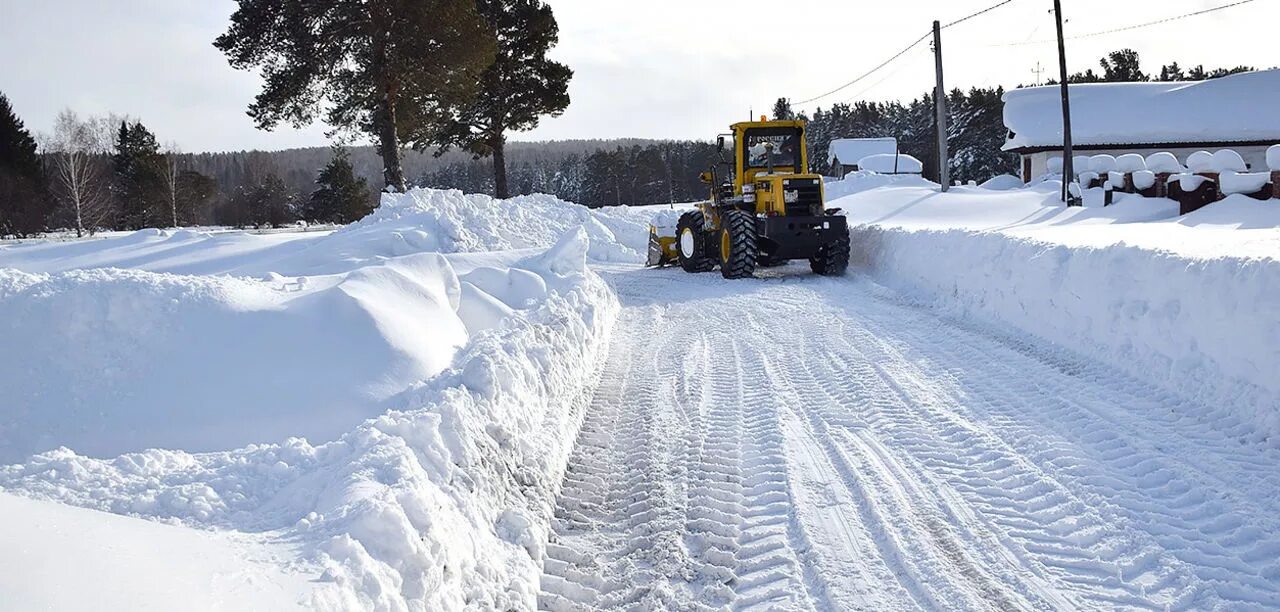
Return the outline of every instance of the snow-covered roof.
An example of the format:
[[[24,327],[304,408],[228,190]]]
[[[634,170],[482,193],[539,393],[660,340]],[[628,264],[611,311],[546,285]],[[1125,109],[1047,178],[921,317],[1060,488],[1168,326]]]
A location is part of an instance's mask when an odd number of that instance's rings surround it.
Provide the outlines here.
[[[832,140],[829,146],[827,164],[833,164],[838,158],[844,166],[857,164],[859,160],[872,155],[883,154],[891,155],[897,152],[897,145],[896,138],[890,137],[882,138],[849,138]]]
[[[1077,146],[1196,144],[1269,141],[1280,142],[1280,70],[1268,70],[1238,74],[1200,82],[1075,84],[1070,86],[1073,141]],[[1011,90],[1005,94],[1004,123],[1013,134],[1003,147],[1005,151],[1029,148],[1059,147],[1063,144],[1060,87],[1051,86]]]

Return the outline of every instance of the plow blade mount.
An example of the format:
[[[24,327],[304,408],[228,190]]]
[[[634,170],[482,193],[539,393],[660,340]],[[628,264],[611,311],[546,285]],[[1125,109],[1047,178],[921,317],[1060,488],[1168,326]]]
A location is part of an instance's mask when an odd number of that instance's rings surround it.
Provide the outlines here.
[[[663,267],[676,264],[678,260],[677,241],[675,234],[663,235],[657,226],[651,225],[650,230],[646,267]]]

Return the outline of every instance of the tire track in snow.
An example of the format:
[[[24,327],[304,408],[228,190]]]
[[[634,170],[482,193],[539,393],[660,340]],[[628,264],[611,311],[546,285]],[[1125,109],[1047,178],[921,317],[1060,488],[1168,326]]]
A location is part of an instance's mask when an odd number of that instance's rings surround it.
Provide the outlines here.
[[[1215,414],[1028,338],[916,307],[864,279],[837,281],[777,273],[749,283],[727,283],[703,274],[606,269],[625,306],[602,383],[592,403],[563,489],[540,602],[545,609],[1184,609],[1280,608],[1280,479],[1277,452],[1235,442],[1232,426]],[[1207,417],[1178,418],[1178,411]]]

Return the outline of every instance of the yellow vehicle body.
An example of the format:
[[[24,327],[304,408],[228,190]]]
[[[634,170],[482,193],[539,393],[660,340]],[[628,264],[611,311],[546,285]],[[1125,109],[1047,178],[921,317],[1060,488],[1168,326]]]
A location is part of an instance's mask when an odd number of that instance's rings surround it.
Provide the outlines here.
[[[750,277],[757,266],[779,265],[793,259],[808,259],[817,274],[843,275],[848,262],[849,234],[845,218],[826,208],[822,176],[810,172],[804,120],[768,120],[762,116],[761,120],[732,124],[733,160],[722,159],[726,151],[724,135],[718,139],[722,160],[701,176],[710,189],[710,199],[696,205],[696,210],[683,215],[674,235],[652,226],[648,265],[657,266],[678,263],[688,272],[706,272],[718,266],[726,278]]]

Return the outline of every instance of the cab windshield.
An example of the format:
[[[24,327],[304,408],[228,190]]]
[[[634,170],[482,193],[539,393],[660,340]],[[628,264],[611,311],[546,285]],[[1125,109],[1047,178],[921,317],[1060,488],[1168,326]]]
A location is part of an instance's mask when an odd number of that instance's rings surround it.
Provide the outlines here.
[[[798,170],[802,132],[799,128],[753,128],[745,131],[744,167],[750,169],[761,169],[770,167],[770,154],[768,145],[772,144],[772,166],[776,168],[789,167]]]

